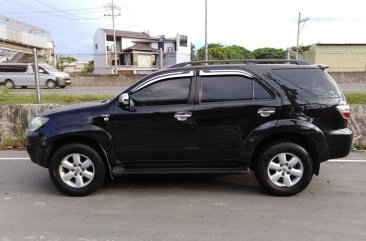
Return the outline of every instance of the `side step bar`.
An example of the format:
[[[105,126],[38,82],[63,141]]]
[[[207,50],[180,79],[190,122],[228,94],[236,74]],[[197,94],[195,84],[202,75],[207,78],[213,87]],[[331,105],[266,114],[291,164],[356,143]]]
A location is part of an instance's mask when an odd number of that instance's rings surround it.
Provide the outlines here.
[[[233,168],[159,168],[137,169],[123,169],[123,167],[117,167],[113,168],[112,172],[114,176],[119,176],[127,174],[242,174],[251,172],[249,167]]]

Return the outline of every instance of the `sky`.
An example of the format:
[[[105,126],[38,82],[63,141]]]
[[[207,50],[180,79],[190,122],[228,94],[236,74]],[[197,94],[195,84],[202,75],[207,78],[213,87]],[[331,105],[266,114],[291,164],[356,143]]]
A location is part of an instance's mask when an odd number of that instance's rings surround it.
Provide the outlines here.
[[[251,50],[264,47],[283,48],[291,47],[296,45],[298,15],[300,11],[303,17],[309,18],[303,27],[300,36],[300,44],[307,45],[315,43],[366,43],[366,25],[365,2],[361,0],[350,0],[346,1],[332,0],[308,0],[304,1],[292,0],[258,0],[252,1],[230,0],[208,0],[208,42],[226,45],[238,45]],[[111,0],[65,0],[61,1],[41,0],[0,0],[0,14],[49,30],[56,47],[56,53],[60,54],[83,53],[92,53],[92,44],[93,36],[97,28],[112,28],[112,18],[104,15],[111,12],[102,7],[111,2]],[[186,0],[182,1],[172,0],[115,0],[115,5],[121,8],[120,15],[115,19],[116,29],[141,32],[149,31],[150,35],[159,35],[174,36],[178,33],[188,36],[189,40],[198,48],[203,46],[205,37],[204,18],[204,12],[205,0]]]

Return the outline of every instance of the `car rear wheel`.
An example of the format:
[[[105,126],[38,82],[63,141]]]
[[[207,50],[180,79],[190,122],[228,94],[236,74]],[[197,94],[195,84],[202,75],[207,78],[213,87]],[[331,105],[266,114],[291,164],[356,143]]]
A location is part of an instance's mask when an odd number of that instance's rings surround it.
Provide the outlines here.
[[[70,144],[62,147],[56,151],[52,158],[49,168],[49,173],[52,181],[59,190],[64,193],[71,196],[85,196],[94,192],[103,184],[105,176],[105,168],[101,157],[94,149],[89,146],[82,144]]]
[[[260,156],[255,169],[255,176],[262,187],[267,191],[272,194],[280,196],[288,196],[296,194],[305,189],[311,181],[313,173],[311,157],[307,151],[300,145],[290,142],[280,142],[268,147]]]
[[[8,89],[13,89],[15,86],[12,80],[6,80],[5,83],[5,87],[10,88]]]

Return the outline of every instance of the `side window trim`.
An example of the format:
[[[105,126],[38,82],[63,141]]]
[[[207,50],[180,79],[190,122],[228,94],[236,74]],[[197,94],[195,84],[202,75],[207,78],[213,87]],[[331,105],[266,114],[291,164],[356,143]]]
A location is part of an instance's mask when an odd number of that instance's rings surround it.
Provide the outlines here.
[[[162,80],[175,78],[188,77],[193,77],[194,75],[194,71],[185,72],[181,71],[182,72],[177,72],[169,73],[157,76],[142,83],[131,90],[130,93],[132,94],[143,88],[144,88],[152,84]]]
[[[199,73],[200,76],[208,76],[225,75],[235,75],[244,76],[248,78],[253,79],[254,77],[253,75],[246,71],[242,70],[200,70]]]

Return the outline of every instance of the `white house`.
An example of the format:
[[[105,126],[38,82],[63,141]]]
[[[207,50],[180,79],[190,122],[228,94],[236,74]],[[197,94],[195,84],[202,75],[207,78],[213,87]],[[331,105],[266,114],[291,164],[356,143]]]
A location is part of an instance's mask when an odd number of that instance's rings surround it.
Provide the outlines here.
[[[150,73],[159,69],[181,62],[190,61],[190,55],[191,47],[189,42],[187,36],[177,34],[175,38],[166,38],[164,35],[153,37],[144,32],[135,32],[119,30],[116,30],[116,43],[117,67],[118,73],[125,74],[143,74]],[[95,33],[93,38],[94,60],[94,74],[113,74],[115,69],[113,30],[109,29],[104,29],[98,28]],[[160,48],[163,52],[162,63],[160,63]]]

